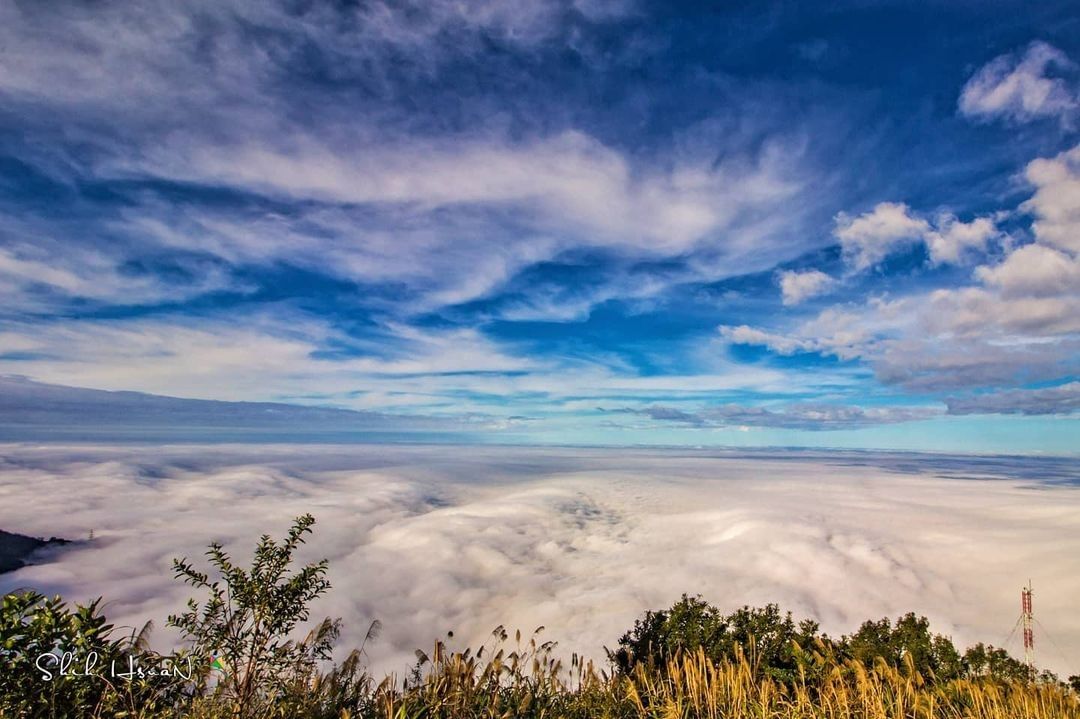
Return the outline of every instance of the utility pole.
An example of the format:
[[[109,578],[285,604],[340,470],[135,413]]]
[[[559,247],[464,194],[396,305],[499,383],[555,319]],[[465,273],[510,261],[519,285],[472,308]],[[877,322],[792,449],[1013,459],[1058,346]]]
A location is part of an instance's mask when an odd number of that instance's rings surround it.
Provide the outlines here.
[[[1022,614],[1025,661],[1033,675],[1035,671],[1034,656],[1033,623],[1032,596],[1031,582],[1029,578],[1028,586],[1022,589]]]

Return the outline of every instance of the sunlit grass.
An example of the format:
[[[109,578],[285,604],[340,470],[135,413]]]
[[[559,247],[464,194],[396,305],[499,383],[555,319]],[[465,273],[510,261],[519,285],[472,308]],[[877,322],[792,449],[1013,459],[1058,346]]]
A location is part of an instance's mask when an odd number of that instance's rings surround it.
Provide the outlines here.
[[[551,644],[540,644],[535,637],[513,651],[499,650],[485,658],[483,651],[448,652],[442,644],[421,659],[422,672],[411,680],[387,679],[374,690],[372,708],[380,719],[548,717],[613,717],[663,719],[695,718],[706,719],[754,718],[759,719],[1063,719],[1080,718],[1080,698],[1062,685],[1045,682],[1007,682],[969,679],[935,682],[915,671],[909,662],[897,668],[880,661],[869,669],[857,661],[840,662],[815,654],[816,663],[792,685],[763,676],[746,656],[714,663],[702,650],[684,653],[660,667],[641,664],[628,676],[613,676],[575,655],[568,668],[551,656]]]

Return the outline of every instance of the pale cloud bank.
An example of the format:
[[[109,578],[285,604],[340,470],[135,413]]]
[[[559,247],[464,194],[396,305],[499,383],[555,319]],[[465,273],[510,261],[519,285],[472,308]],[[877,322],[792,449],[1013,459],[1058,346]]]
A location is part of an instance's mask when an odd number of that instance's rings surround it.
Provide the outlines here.
[[[1028,390],[1009,390],[1000,392],[945,400],[950,414],[972,414],[1005,413],[1031,415],[1066,414],[1080,411],[1080,382],[1072,382],[1058,386]]]
[[[944,414],[940,408],[931,406],[908,406],[862,407],[857,406],[802,402],[768,406],[750,406],[734,404],[724,404],[690,411],[667,406],[655,405],[642,408],[625,408],[618,411],[646,416],[655,421],[672,422],[693,427],[770,427],[819,431],[856,428],[929,419]]]
[[[96,540],[47,563],[1,577],[2,590],[27,585],[80,600],[104,594],[109,615],[123,626],[158,619],[156,642],[164,647],[172,638],[159,622],[188,596],[188,590],[170,578],[169,563],[173,556],[197,557],[214,538],[244,559],[260,533],[281,534],[293,516],[310,510],[320,521],[303,557],[329,559],[334,588],[315,613],[345,618],[345,646],[358,641],[373,617],[384,622],[384,636],[369,648],[376,671],[402,671],[414,661],[413,651],[454,630],[456,645],[483,643],[498,623],[527,632],[542,624],[563,652],[582,651],[597,658],[644,609],[666,606],[682,592],[698,592],[724,608],[777,601],[801,615],[818,617],[831,634],[850,630],[862,619],[917,610],[959,643],[1002,642],[1018,613],[1018,587],[1030,577],[1035,582],[1037,614],[1060,648],[1075,657],[1080,649],[1080,622],[1072,602],[1080,590],[1080,497],[1075,462],[1054,459],[960,458],[858,453],[739,453],[678,451],[362,446],[196,446],[82,447],[7,445],[0,449],[0,527],[27,534],[84,537],[93,529]],[[1076,671],[1043,640],[1039,660],[1056,671]]]

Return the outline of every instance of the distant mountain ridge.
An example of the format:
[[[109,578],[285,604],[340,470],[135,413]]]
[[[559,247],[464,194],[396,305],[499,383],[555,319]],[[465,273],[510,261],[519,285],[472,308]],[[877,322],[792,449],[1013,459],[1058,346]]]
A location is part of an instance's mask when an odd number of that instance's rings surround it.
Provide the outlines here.
[[[153,438],[179,432],[195,433],[200,438],[212,438],[215,432],[257,433],[265,432],[278,437],[296,435],[310,436],[321,433],[404,433],[406,437],[416,433],[441,434],[469,429],[467,422],[416,415],[395,415],[376,412],[272,402],[246,402],[179,398],[132,391],[109,391],[43,383],[17,376],[0,376],[0,440],[21,440],[62,435],[68,438],[136,435],[140,438]]]
[[[46,547],[59,546],[70,544],[70,540],[53,537],[48,539],[38,538],[0,530],[0,574],[16,570],[31,563],[30,559],[35,552]]]

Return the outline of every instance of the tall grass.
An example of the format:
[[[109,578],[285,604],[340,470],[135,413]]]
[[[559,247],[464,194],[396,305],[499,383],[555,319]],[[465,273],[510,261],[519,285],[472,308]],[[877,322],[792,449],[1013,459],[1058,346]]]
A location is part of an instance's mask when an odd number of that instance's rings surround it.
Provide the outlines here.
[[[733,660],[714,662],[701,650],[681,654],[662,666],[639,665],[629,676],[612,676],[575,656],[568,668],[550,655],[551,644],[541,644],[535,639],[509,652],[500,649],[485,659],[482,651],[449,652],[439,643],[431,656],[422,656],[422,672],[409,681],[390,678],[374,689],[370,710],[377,719],[491,719],[530,718],[727,719],[1080,719],[1080,697],[1062,685],[1044,682],[1000,682],[987,679],[935,682],[915,671],[910,662],[895,668],[880,660],[871,669],[856,661],[840,662],[818,655],[814,668],[789,685],[763,675],[750,659],[740,654]]]

